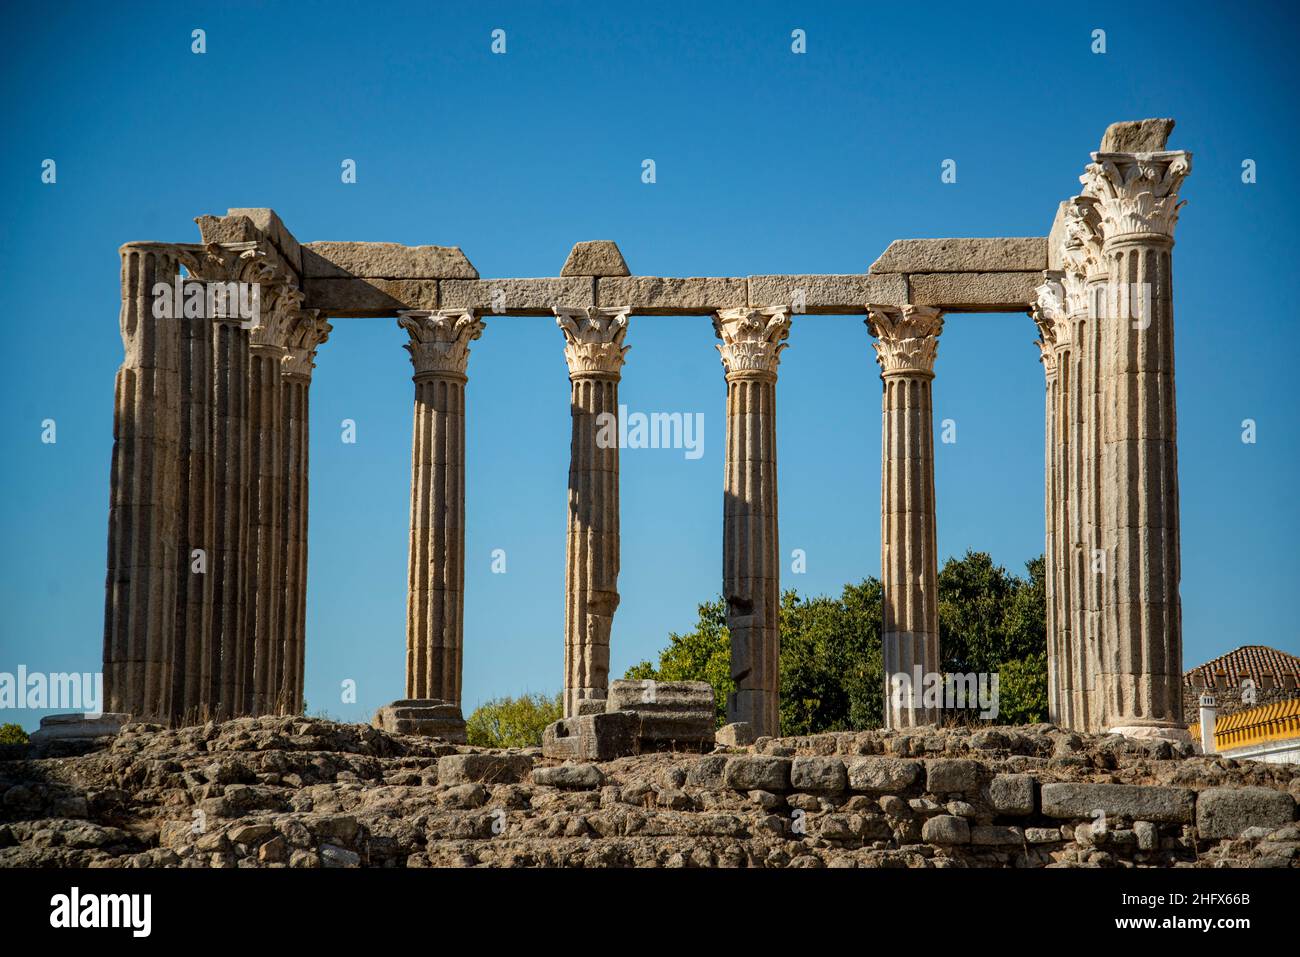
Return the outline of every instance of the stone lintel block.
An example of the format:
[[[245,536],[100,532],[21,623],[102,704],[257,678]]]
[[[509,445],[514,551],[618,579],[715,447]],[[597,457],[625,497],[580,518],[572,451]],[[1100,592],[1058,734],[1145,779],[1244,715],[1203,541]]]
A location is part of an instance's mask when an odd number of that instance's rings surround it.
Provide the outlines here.
[[[584,761],[606,761],[637,753],[640,722],[633,712],[613,712],[602,714],[586,715],[560,720],[546,727],[543,733],[543,757],[550,759]]]
[[[907,276],[909,301],[913,304],[939,307],[948,311],[963,312],[1025,312],[1036,299],[1035,287],[1043,283],[1042,270],[1033,272],[964,272],[913,274]]]
[[[1105,153],[1145,153],[1162,151],[1166,149],[1168,138],[1175,125],[1175,120],[1171,118],[1150,118],[1136,121],[1124,121],[1110,124],[1103,135],[1098,152]]]
[[[227,210],[227,217],[247,217],[265,238],[269,239],[280,253],[301,277],[303,271],[303,256],[300,244],[284,224],[274,210],[267,208],[232,208]]]
[[[398,310],[407,309],[433,310],[439,308],[439,282],[430,279],[400,280],[352,278],[305,279],[302,287],[306,297],[303,306],[308,309],[318,309],[333,317],[379,317],[394,316]]]
[[[1288,792],[1262,787],[1225,787],[1206,788],[1198,793],[1196,803],[1196,825],[1198,835],[1206,839],[1236,838],[1249,827],[1262,827],[1271,831],[1289,825],[1295,817],[1296,801]]]
[[[608,240],[578,242],[574,245],[560,273],[562,277],[582,276],[605,277],[625,277],[630,275],[626,262],[616,243]]]
[[[869,272],[873,274],[890,273],[909,274],[928,273],[1041,271],[1048,268],[1047,237],[1012,237],[1008,238],[955,238],[895,240],[871,266]]]
[[[508,783],[520,783],[528,778],[532,770],[532,758],[519,754],[497,754],[472,753],[442,756],[438,762],[438,784],[453,785],[472,783],[493,784]]]
[[[747,281],[743,278],[704,277],[674,278],[633,276],[629,277],[603,277],[596,281],[597,306],[606,307],[631,306],[634,314],[649,315],[705,315],[724,308],[742,307],[747,304]]]
[[[302,246],[304,278],[321,278],[360,277],[396,279],[478,279],[478,273],[459,247],[433,246],[407,246],[395,243],[365,242],[313,242]]]
[[[804,313],[818,315],[850,315],[865,314],[867,303],[898,305],[906,303],[907,285],[903,275],[848,274],[844,275],[769,275],[748,277],[748,304],[752,306],[792,306],[801,299]]]
[[[1195,804],[1195,793],[1189,789],[1172,787],[1085,783],[1049,783],[1041,786],[1042,813],[1050,818],[1091,820],[1099,810],[1111,818],[1122,818],[1163,823],[1192,823]]]
[[[517,315],[552,315],[552,309],[557,306],[590,307],[595,305],[595,280],[590,277],[555,277],[551,278],[494,279],[476,280],[444,280],[439,283],[440,308],[449,309],[460,308],[482,310],[485,314],[496,312]]]

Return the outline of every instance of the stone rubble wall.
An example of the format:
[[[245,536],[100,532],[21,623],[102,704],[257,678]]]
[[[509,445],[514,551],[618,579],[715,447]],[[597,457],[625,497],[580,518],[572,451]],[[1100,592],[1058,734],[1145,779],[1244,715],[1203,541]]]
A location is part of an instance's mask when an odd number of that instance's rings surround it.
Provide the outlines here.
[[[563,763],[542,758],[540,749],[488,750],[311,718],[262,716],[172,730],[136,723],[82,755],[69,742],[53,742],[42,757],[20,747],[0,753],[0,866],[219,867],[631,866],[694,867],[1131,867],[1300,866],[1299,768],[1195,756],[1187,745],[1070,733],[1047,725],[1011,728],[878,731],[760,739],[751,747],[720,749],[710,754],[652,753],[603,762]]]

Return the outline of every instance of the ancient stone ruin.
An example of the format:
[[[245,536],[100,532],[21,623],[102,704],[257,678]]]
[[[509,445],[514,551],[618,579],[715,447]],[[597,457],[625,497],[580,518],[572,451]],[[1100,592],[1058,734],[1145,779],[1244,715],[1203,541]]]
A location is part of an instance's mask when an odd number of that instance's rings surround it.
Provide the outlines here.
[[[423,720],[454,736],[459,715],[463,647],[466,383],[471,344],[496,317],[550,316],[558,323],[572,387],[564,662],[565,718],[625,724],[610,700],[609,637],[619,602],[619,455],[596,440],[599,416],[615,412],[632,317],[711,316],[727,386],[723,574],[736,687],[727,715],[759,736],[778,735],[779,569],[775,406],[780,353],[804,316],[865,316],[883,381],[881,511],[885,674],[938,673],[937,568],[931,390],[945,317],[966,313],[1029,312],[1038,326],[1046,379],[1045,470],[1051,720],[1063,728],[1183,737],[1171,250],[1190,153],[1165,149],[1172,120],[1112,125],[1081,174],[1082,191],[1061,203],[1046,238],[897,240],[862,274],[669,278],[632,275],[614,242],[579,242],[556,277],[482,279],[459,248],[352,242],[299,243],[271,209],[240,209],[198,218],[199,244],[135,242],[122,246],[122,332],[126,355],[117,377],[104,648],[108,709],[170,724],[301,711],[304,662],[309,440],[307,415],[314,357],[330,333],[329,319],[388,317],[406,331],[415,380],[405,697],[378,720],[395,731]],[[885,723],[891,730],[936,723],[936,710],[887,695]],[[175,290],[175,316],[158,307],[166,291]]]

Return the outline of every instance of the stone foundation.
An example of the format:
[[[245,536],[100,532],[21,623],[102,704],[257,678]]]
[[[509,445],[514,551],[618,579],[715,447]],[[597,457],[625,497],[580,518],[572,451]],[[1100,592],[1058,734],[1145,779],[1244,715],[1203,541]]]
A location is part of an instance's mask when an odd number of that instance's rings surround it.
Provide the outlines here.
[[[752,746],[701,754],[662,752],[602,761],[544,760],[539,749],[487,750],[311,718],[262,716],[168,731],[156,725],[128,724],[104,750],[69,759],[0,761],[0,866],[371,867],[485,866],[806,867],[1143,867],[1299,866],[1300,768],[1194,756],[1185,744],[1075,734],[1049,726],[829,734],[800,738],[761,738]]]

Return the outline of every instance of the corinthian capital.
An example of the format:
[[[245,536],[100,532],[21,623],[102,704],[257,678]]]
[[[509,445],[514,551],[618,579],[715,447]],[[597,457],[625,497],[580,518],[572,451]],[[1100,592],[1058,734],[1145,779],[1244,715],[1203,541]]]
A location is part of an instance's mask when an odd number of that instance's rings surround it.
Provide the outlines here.
[[[790,325],[790,308],[782,306],[765,308],[747,307],[718,310],[713,320],[716,335],[723,341],[718,347],[726,374],[754,372],[776,375],[780,354],[787,346],[784,340],[788,337]]]
[[[883,375],[898,374],[920,374],[932,376],[934,363],[937,356],[938,339],[943,327],[942,311],[934,307],[911,305],[896,306],[868,305],[867,326],[876,340],[873,344]]]
[[[1153,233],[1171,237],[1182,205],[1178,198],[1178,190],[1191,168],[1191,154],[1184,151],[1162,151],[1149,153],[1092,153],[1093,161],[1080,179],[1085,195],[1096,197],[1100,210],[1103,235],[1107,241],[1130,234]]]
[[[281,368],[282,376],[295,377],[309,381],[315,365],[314,358],[318,347],[328,339],[332,327],[319,310],[299,310],[292,315],[286,334],[286,351]]]
[[[1030,314],[1039,329],[1043,341],[1051,348],[1070,344],[1070,326],[1066,287],[1062,281],[1064,274],[1047,270],[1044,274],[1044,282],[1035,288],[1035,302],[1031,305]]]
[[[479,337],[486,325],[469,309],[446,310],[398,310],[398,325],[408,332],[410,340],[405,346],[410,355],[416,376],[431,375],[465,375],[469,354],[469,343]]]
[[[565,356],[571,378],[580,375],[619,375],[630,347],[622,345],[627,330],[630,307],[606,308],[557,306],[552,308],[566,341]]]
[[[1063,276],[1062,281],[1066,295],[1066,311],[1071,314],[1079,314],[1087,305],[1086,289],[1087,283],[1101,274],[1105,267],[1105,261],[1102,256],[1102,232],[1101,215],[1096,198],[1084,195],[1074,197],[1065,204],[1064,211],[1065,236],[1062,249]]]

